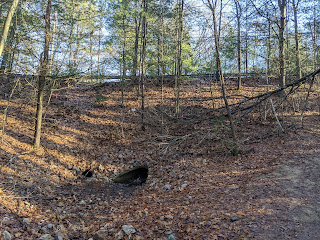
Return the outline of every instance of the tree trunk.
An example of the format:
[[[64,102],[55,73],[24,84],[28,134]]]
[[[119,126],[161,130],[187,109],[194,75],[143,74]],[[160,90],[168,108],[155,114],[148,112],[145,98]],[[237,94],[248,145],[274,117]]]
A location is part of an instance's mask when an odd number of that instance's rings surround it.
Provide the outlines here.
[[[221,88],[227,112],[227,113],[230,123],[231,132],[233,141],[233,145],[231,149],[232,153],[235,155],[239,154],[238,153],[238,148],[236,136],[235,129],[233,122],[231,111],[228,102],[226,94],[225,85],[222,68],[221,64],[220,51],[218,32],[217,28],[216,13],[216,5],[217,0],[215,0],[215,3],[213,3],[209,0],[207,0],[208,5],[211,11],[213,19],[214,35],[215,46],[216,54],[216,59],[218,68],[219,78],[221,84]]]
[[[235,0],[236,11],[237,23],[237,49],[238,71],[238,83],[237,90],[240,90],[241,88],[241,31],[240,27],[241,13],[241,8],[240,4],[238,0]]]
[[[50,24],[51,4],[51,0],[48,0],[47,9],[46,7],[45,24],[45,41],[43,55],[43,59],[41,56],[40,61],[40,74],[38,84],[38,97],[37,102],[36,123],[35,128],[34,145],[35,149],[40,147],[40,141],[42,124],[43,104],[44,93],[46,81],[46,76],[48,72],[49,55],[50,39]]]
[[[70,29],[69,40],[68,38],[69,42],[69,74],[73,73],[74,71],[74,64],[72,59],[73,43],[73,38],[74,22],[74,18],[73,9],[71,14],[70,18],[71,17]]]
[[[246,1],[246,23],[245,30],[246,28],[245,33],[245,70],[246,78],[248,78],[248,5],[247,0]]]
[[[146,16],[147,10],[147,1],[149,0],[143,0],[143,9],[142,28],[142,34],[143,34],[142,38],[142,42],[141,61],[141,112],[142,128],[141,128],[144,132],[145,128],[145,98],[144,87],[145,69],[146,51],[146,47],[147,27],[147,20]]]
[[[5,20],[1,36],[0,41],[0,56],[1,58],[2,54],[7,37],[11,21],[14,14],[16,10],[19,0],[13,0],[12,4],[9,10],[6,20]]]
[[[99,32],[98,45],[98,49],[97,64],[97,75],[100,81],[101,81],[100,76],[100,58],[101,50],[101,46],[102,30],[101,32],[102,26],[102,21],[100,18]]]
[[[90,49],[89,47],[90,55],[90,72],[92,78],[93,75],[93,45],[92,38],[93,32],[91,32],[90,35],[89,39]]]
[[[317,26],[316,13],[318,9],[317,10],[316,5],[314,2],[313,11],[313,25],[310,24],[310,29],[312,41],[313,53],[313,71],[315,71],[317,67],[317,56],[316,52],[318,47],[317,46],[316,42],[317,38],[316,33],[317,35]]]
[[[164,73],[165,75],[164,66],[164,11],[163,0],[161,0],[161,6],[162,10],[161,15],[161,100],[163,104],[164,96]]]
[[[286,10],[286,6],[287,0],[278,0],[278,4],[280,9],[280,16],[279,35],[279,52],[280,72],[280,87],[284,87],[286,83],[285,74],[285,59],[284,38],[285,24]]]
[[[79,26],[80,25],[76,24],[76,46],[73,53],[73,59],[72,57],[73,63],[73,73],[75,74],[78,70],[78,55],[80,48],[80,41],[81,37],[80,36],[82,35],[82,31],[79,30]]]
[[[55,12],[54,17],[54,21],[52,33],[51,40],[51,52],[49,64],[49,67],[48,72],[50,76],[52,74],[53,66],[53,62],[55,54],[54,53],[55,51],[54,50],[55,40],[56,26],[58,19],[58,14],[59,13]]]
[[[180,87],[181,83],[182,67],[182,48],[183,28],[183,16],[184,0],[180,0],[178,4],[178,15],[179,19],[178,24],[178,38],[177,65],[176,70],[177,68],[176,75],[176,105],[175,107],[176,117],[178,117],[180,113]]]
[[[158,78],[160,76],[161,60],[160,55],[161,57],[160,48],[160,37],[158,34],[157,39],[157,74]]]
[[[300,0],[297,1],[297,4],[295,4],[295,0],[292,0],[293,9],[294,15],[294,21],[295,35],[295,39],[296,57],[296,74],[299,80],[300,78],[301,80],[302,76],[300,60],[300,56],[299,41],[298,25],[297,18],[297,11],[299,3]]]
[[[122,55],[122,73],[121,90],[121,106],[124,107],[124,87],[126,75],[127,70],[126,63],[126,33],[125,20],[125,16],[123,16],[123,38]]]
[[[270,73],[270,63],[271,47],[271,39],[270,41],[271,35],[271,21],[267,12],[268,25],[268,29],[267,44],[267,56],[266,73],[266,78],[267,90],[268,88]]]
[[[133,64],[132,71],[131,75],[133,76],[133,81],[136,85],[137,81],[137,77],[138,63],[138,58],[139,40],[139,36],[141,21],[141,15],[138,17],[136,14],[134,19],[135,23],[135,36],[134,49]],[[136,1],[136,11],[137,9],[137,5],[138,1]]]

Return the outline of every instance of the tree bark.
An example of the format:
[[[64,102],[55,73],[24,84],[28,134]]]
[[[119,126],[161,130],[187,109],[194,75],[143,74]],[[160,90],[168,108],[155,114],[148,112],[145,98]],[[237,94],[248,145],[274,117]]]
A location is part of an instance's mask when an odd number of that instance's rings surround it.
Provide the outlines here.
[[[246,17],[245,32],[245,69],[246,79],[248,76],[248,4],[247,0],[246,1],[246,15],[245,19]]]
[[[266,69],[266,78],[267,90],[268,88],[270,73],[270,63],[271,47],[271,21],[267,12],[268,28],[268,35],[266,41],[267,39],[267,57],[266,62],[267,60]]]
[[[157,39],[157,76],[160,77],[161,59],[160,56],[161,56],[160,47],[160,37],[158,34]]]
[[[300,78],[301,80],[302,76],[300,60],[300,56],[299,41],[298,24],[297,17],[297,13],[299,2],[301,0],[297,0],[297,2],[295,5],[295,0],[292,0],[293,9],[294,17],[294,21],[295,35],[295,39],[296,57],[296,74],[299,80]]]
[[[44,93],[45,93],[46,76],[48,72],[49,57],[50,37],[50,18],[52,5],[51,4],[51,0],[48,0],[46,11],[45,20],[45,41],[43,55],[43,59],[41,56],[40,61],[40,74],[38,84],[38,92],[37,105],[36,120],[35,129],[34,144],[34,148],[39,148],[40,146],[41,130],[42,126],[43,104]]]
[[[218,69],[219,78],[221,86],[222,93],[226,108],[228,117],[229,118],[232,137],[233,141],[232,152],[235,155],[239,154],[238,153],[238,146],[237,142],[235,129],[231,112],[228,102],[226,94],[225,85],[222,68],[221,62],[220,51],[219,40],[217,27],[216,14],[216,10],[217,0],[213,1],[207,0],[208,7],[210,8],[212,15],[213,19],[214,35],[215,46],[216,54],[216,58]]]
[[[92,38],[93,32],[91,32],[90,35],[89,39],[90,49],[89,47],[90,55],[90,73],[92,77],[93,74],[93,45]]]
[[[144,132],[145,128],[145,96],[144,87],[145,69],[146,51],[146,47],[147,27],[147,20],[146,16],[147,10],[147,1],[149,0],[143,0],[143,9],[142,28],[142,34],[143,34],[142,38],[142,42],[141,61],[141,114],[142,126],[141,128]]]
[[[178,117],[180,113],[180,87],[181,83],[182,67],[182,48],[183,28],[183,16],[184,0],[180,0],[178,4],[178,15],[179,19],[178,24],[178,42],[177,60],[176,83],[176,105],[175,107],[176,117]]]
[[[126,38],[127,38],[126,34],[125,17],[124,15],[123,17],[123,38],[122,55],[122,73],[121,90],[121,106],[124,107],[124,89],[126,74],[127,70],[126,63]]]
[[[73,73],[74,71],[74,60],[72,60],[73,48],[73,39],[72,41],[73,37],[74,23],[74,18],[73,9],[70,17],[71,17],[70,29],[69,40],[69,74]]]
[[[164,63],[164,5],[163,0],[161,0],[161,6],[162,10],[161,15],[161,100],[163,104],[164,96],[164,76],[165,72]]]
[[[12,4],[9,10],[6,20],[5,20],[1,36],[0,41],[0,56],[1,58],[2,54],[4,48],[8,33],[10,26],[11,21],[14,14],[16,10],[19,0],[13,0]]]
[[[285,72],[285,59],[284,38],[285,24],[286,10],[286,6],[287,0],[278,0],[278,3],[280,11],[280,15],[279,34],[279,53],[280,73],[280,87],[284,87],[286,83]]]
[[[51,75],[53,70],[53,62],[55,54],[54,53],[55,51],[54,50],[55,40],[56,26],[58,19],[58,14],[56,11],[54,15],[54,20],[53,29],[51,35],[51,53],[50,57],[48,73]]]
[[[134,79],[133,80],[134,83],[137,83],[137,78],[138,60],[138,56],[139,42],[141,19],[141,15],[137,16],[136,14],[134,19],[135,23],[135,36],[134,49],[133,64],[132,71],[131,75],[132,75]],[[137,12],[137,7],[138,1],[136,1],[136,10]]]
[[[316,14],[317,10],[316,8],[316,4],[314,4],[313,13],[313,24],[312,28],[310,25],[312,37],[313,53],[313,69],[315,72],[317,65],[317,53],[316,55],[317,50],[317,46],[316,42],[317,38],[317,29],[316,31],[317,25]],[[313,31],[313,35],[312,33]]]
[[[240,90],[241,88],[241,30],[240,26],[241,14],[241,8],[240,4],[238,0],[235,0],[236,11],[237,23],[237,51],[238,69],[238,73],[237,90]]]

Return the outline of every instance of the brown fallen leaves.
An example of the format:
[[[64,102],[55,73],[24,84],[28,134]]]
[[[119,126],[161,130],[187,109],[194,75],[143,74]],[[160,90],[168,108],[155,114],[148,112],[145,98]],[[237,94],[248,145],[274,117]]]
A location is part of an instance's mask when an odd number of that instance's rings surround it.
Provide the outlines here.
[[[262,115],[258,110],[246,120],[238,122],[237,129],[241,151],[239,156],[232,156],[228,150],[229,132],[227,123],[213,120],[212,116],[219,113],[212,110],[212,102],[191,100],[196,96],[198,100],[212,97],[206,82],[201,85],[189,83],[182,88],[181,99],[182,116],[178,121],[173,117],[173,89],[165,88],[163,101],[159,89],[150,87],[147,94],[146,132],[140,130],[140,117],[139,102],[133,89],[128,87],[125,94],[125,108],[120,107],[120,92],[118,86],[105,86],[99,89],[99,93],[105,97],[103,101],[95,101],[95,89],[82,84],[73,88],[53,99],[46,116],[55,121],[46,121],[42,141],[42,150],[35,153],[20,155],[16,158],[14,164],[8,164],[8,158],[13,155],[30,149],[33,122],[29,115],[35,111],[34,104],[22,104],[26,99],[16,97],[12,103],[0,152],[1,175],[0,192],[0,211],[1,231],[7,230],[16,239],[36,239],[45,234],[54,235],[59,232],[73,239],[89,239],[99,230],[107,230],[107,239],[116,239],[123,225],[132,225],[137,232],[131,235],[134,239],[250,239],[255,236],[259,239],[265,239],[263,229],[270,229],[278,224],[278,218],[283,212],[287,203],[287,196],[283,196],[277,185],[278,179],[268,177],[273,168],[291,156],[294,152],[303,151],[300,143],[296,144],[296,135],[289,131],[280,136],[277,135],[276,124],[270,113],[265,121],[257,120]],[[117,173],[124,169],[138,164],[145,164],[149,166],[149,177],[146,184],[131,187],[111,183],[110,179]],[[256,83],[248,82],[243,89],[242,94],[250,96],[255,92],[263,92],[265,87],[259,87]],[[91,180],[81,176],[81,171],[92,169],[95,174]],[[30,222],[24,224],[22,218],[29,218]],[[222,102],[216,101],[215,106],[223,106]],[[0,101],[2,110],[7,102]],[[218,87],[213,94],[220,95]],[[228,92],[233,93],[231,84]],[[284,122],[284,114],[280,116]]]

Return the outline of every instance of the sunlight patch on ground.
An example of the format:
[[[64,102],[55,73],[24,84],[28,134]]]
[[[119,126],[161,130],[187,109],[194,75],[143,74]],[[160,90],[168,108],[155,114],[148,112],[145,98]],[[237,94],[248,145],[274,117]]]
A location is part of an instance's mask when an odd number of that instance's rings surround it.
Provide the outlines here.
[[[62,129],[62,130],[71,132],[84,136],[89,136],[90,134],[88,132],[76,129],[71,127],[65,126],[60,126],[58,127]],[[63,135],[64,136],[63,138],[67,137],[65,136],[67,135]]]

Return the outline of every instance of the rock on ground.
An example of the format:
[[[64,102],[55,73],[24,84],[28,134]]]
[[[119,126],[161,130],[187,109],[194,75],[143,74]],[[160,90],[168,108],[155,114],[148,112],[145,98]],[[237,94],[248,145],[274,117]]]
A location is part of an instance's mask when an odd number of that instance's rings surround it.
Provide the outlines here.
[[[108,231],[106,230],[101,230],[97,231],[95,234],[94,232],[93,239],[94,240],[103,240],[108,239],[109,235]]]

